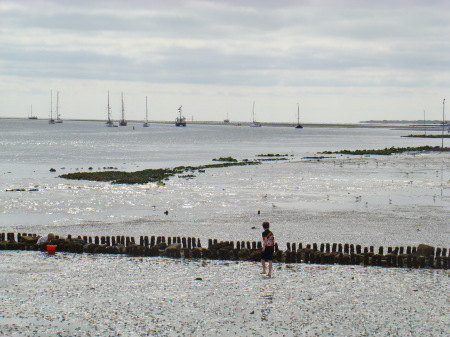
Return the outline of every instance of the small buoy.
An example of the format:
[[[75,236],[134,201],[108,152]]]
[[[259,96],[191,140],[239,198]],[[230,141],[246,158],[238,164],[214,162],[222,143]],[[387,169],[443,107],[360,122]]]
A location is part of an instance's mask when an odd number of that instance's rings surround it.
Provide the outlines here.
[[[167,210],[163,213],[166,215],[168,215],[169,212]]]

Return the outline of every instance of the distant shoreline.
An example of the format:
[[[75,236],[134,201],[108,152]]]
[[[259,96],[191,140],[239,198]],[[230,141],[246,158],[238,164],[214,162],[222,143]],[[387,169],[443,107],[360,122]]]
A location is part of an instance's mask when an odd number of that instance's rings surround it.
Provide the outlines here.
[[[334,127],[337,128],[381,128],[388,129],[409,130],[413,129],[416,130],[425,129],[428,131],[441,131],[443,126],[439,125],[432,126],[428,125],[409,125],[402,123],[397,124],[393,123],[377,123],[371,124],[367,122],[360,122],[358,123],[302,123],[303,127],[308,128]],[[252,122],[233,121],[226,123],[222,121],[187,121],[187,125],[213,125],[236,126],[249,126]],[[298,123],[266,122],[259,122],[264,127],[295,127]],[[105,122],[105,120],[91,119],[64,119],[64,121],[91,122]],[[26,117],[0,117],[0,120],[30,120]],[[174,124],[174,121],[154,121],[150,120],[149,124]],[[138,124],[145,122],[142,120],[127,120],[128,123]],[[48,120],[43,118],[38,120]],[[112,122],[118,122],[117,120]]]

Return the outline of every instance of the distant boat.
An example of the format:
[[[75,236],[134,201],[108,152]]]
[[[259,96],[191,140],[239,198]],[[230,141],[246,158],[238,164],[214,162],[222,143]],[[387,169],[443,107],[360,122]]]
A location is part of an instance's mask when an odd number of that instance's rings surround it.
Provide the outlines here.
[[[62,119],[60,118],[59,107],[59,90],[57,93],[56,111],[56,118],[55,123],[63,123]]]
[[[55,124],[55,120],[54,120],[52,115],[53,111],[52,102],[52,90],[51,93],[51,103],[50,114],[50,118],[48,122],[50,124]]]
[[[32,119],[33,120],[38,119],[38,117],[33,115],[32,109],[32,105],[31,104],[30,117],[29,115],[28,119]]]
[[[297,103],[298,105],[298,122],[296,126],[295,127],[295,128],[300,129],[304,128],[303,127],[299,122],[299,103]]]
[[[149,127],[148,116],[147,100],[147,95],[146,98],[146,117],[145,121],[143,125],[143,127]]]
[[[122,118],[119,123],[120,126],[127,126],[127,123],[125,119],[124,110],[123,91],[122,94]]]
[[[185,127],[186,125],[186,119],[183,115],[182,117],[182,107],[181,105],[178,109],[179,113],[179,117],[176,118],[175,125],[178,127]]]
[[[252,119],[252,124],[251,122],[250,127],[261,127],[261,123],[255,121],[254,114],[255,101],[254,103],[253,101]]]
[[[230,121],[228,117],[228,113],[227,112],[227,117],[228,118],[224,119],[224,123],[228,124],[229,122],[230,124]]]
[[[108,104],[107,106],[108,120],[106,121],[106,125],[107,127],[111,127],[115,126],[112,120],[111,119],[111,109],[109,99],[109,89],[108,91]]]

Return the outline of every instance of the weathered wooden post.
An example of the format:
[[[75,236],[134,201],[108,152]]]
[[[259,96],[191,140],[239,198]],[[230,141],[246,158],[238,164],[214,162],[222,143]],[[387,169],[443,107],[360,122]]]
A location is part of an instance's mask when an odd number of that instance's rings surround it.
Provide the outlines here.
[[[379,253],[377,254],[381,255],[385,255],[382,253],[384,253],[384,249],[383,246],[380,246],[379,249]]]
[[[332,252],[337,252],[337,243],[333,243],[332,246]]]
[[[397,255],[397,262],[396,262],[398,267],[402,268],[404,266],[403,259],[403,254],[399,255]]]
[[[257,249],[256,244],[256,243],[254,240],[252,243],[252,249],[255,250]]]
[[[192,249],[192,239],[193,238],[189,237],[187,239],[187,247],[188,249]]]
[[[187,246],[186,237],[182,237],[182,246],[183,248],[187,248]],[[216,241],[215,239],[214,241]]]
[[[99,238],[100,237],[96,236],[94,238],[95,242],[94,240],[95,244],[97,244],[98,246],[99,242]]]
[[[195,248],[196,248],[196,240],[193,236],[191,242],[192,240],[192,247]]]
[[[344,253],[347,254],[349,253],[349,245],[350,244],[346,243],[344,245]]]
[[[286,245],[287,245],[287,249],[285,250],[290,251],[291,251],[291,246],[290,242],[287,242]]]
[[[356,254],[361,254],[361,245],[357,244],[359,245],[356,245]]]
[[[325,245],[326,244],[322,243],[320,245],[320,250],[321,252],[325,252]]]
[[[419,262],[416,255],[413,254],[412,257],[413,267],[415,268],[419,268]]]
[[[402,245],[399,250],[399,254],[404,254],[404,248]]]
[[[330,253],[330,243],[326,243],[326,247],[325,245],[326,249],[326,252],[329,253]]]
[[[292,243],[292,251],[294,251],[295,253],[296,249],[296,243]]]
[[[236,249],[239,250],[241,249],[241,246],[239,241],[237,241]]]
[[[318,250],[318,246],[317,243],[313,243],[313,250],[316,251]]]
[[[299,250],[303,249],[303,247],[302,243],[299,243],[298,245],[298,249],[301,249]]]
[[[439,248],[436,248],[436,257],[442,256],[441,255],[441,250],[442,252],[441,248],[437,247]]]
[[[350,244],[349,249],[350,254],[354,254],[355,252],[355,248],[354,244]]]
[[[117,237],[113,236],[111,238],[111,244],[112,246],[116,246],[116,238]]]
[[[338,245],[338,252],[341,253],[343,252],[343,246],[340,242]]]

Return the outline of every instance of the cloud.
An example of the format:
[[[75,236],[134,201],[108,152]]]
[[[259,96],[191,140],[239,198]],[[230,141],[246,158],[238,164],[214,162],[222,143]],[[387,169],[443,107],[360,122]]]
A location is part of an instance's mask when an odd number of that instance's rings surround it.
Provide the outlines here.
[[[450,24],[446,15],[450,8],[446,1],[340,1],[192,1],[83,1],[70,2],[50,1],[3,1],[0,10],[0,74],[12,77],[123,81],[165,85],[171,84],[265,88],[275,87],[296,88],[346,88],[353,91],[357,88],[385,87],[390,88],[449,87],[450,44],[449,39]]]

